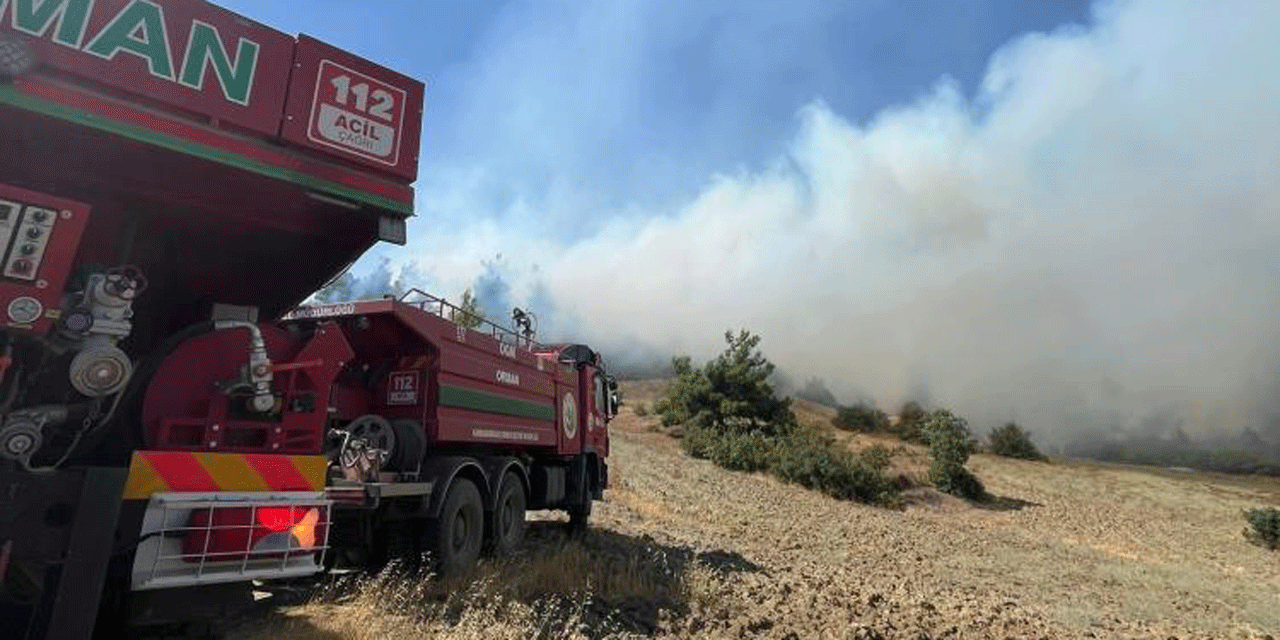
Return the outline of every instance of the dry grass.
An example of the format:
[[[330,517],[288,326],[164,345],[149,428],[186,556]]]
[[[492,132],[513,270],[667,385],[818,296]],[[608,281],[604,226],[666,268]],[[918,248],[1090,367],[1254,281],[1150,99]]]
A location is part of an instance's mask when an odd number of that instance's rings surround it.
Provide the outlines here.
[[[760,474],[733,473],[680,453],[676,439],[650,431],[656,416],[636,416],[625,405],[614,429],[610,490],[594,512],[592,529],[583,540],[567,540],[553,522],[533,522],[528,546],[512,559],[484,564],[466,585],[387,575],[337,583],[295,607],[277,606],[273,620],[233,640],[349,640],[440,638],[841,638],[1109,638],[1211,640],[1266,638],[1280,628],[1280,569],[1274,554],[1246,542],[1240,511],[1249,506],[1280,505],[1280,481],[1067,460],[1046,464],[978,454],[968,464],[998,499],[977,505],[921,487],[909,490],[909,508],[892,512],[834,500]],[[891,471],[911,476],[927,469],[928,451],[882,435],[835,433],[853,451],[879,443],[893,451]],[[622,382],[628,402],[652,404],[663,387],[662,381]],[[826,407],[798,405],[801,421],[815,426],[830,418]]]
[[[677,632],[719,605],[720,575],[686,549],[666,547],[648,539],[623,536],[606,531],[594,531],[581,539],[567,539],[553,522],[534,523],[527,546],[512,558],[483,562],[470,574],[447,580],[405,574],[394,566],[376,576],[344,576],[318,587],[304,604],[283,608],[272,623],[232,637],[241,640],[352,640],[440,638],[537,638],[547,640],[649,637],[658,632]]]

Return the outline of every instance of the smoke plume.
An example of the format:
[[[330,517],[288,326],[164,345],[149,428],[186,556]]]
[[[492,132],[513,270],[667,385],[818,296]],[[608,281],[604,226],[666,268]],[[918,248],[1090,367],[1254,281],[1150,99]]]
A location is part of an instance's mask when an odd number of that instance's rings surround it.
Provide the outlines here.
[[[1237,433],[1249,424],[1279,436],[1273,393],[1280,375],[1280,182],[1280,2],[1132,0],[1097,4],[1091,26],[1017,38],[993,55],[975,96],[945,79],[913,103],[886,109],[865,123],[851,122],[818,100],[804,108],[788,152],[761,170],[716,176],[698,196],[677,207],[612,218],[595,233],[556,251],[508,237],[500,246],[517,263],[542,265],[524,284],[502,294],[541,288],[558,315],[576,320],[573,337],[604,350],[712,355],[722,349],[725,329],[743,327],[762,335],[765,354],[800,380],[820,376],[841,399],[867,392],[885,407],[920,396],[963,413],[981,430],[1013,418],[1052,442],[1088,425],[1139,426],[1152,415],[1175,415],[1188,434]]]

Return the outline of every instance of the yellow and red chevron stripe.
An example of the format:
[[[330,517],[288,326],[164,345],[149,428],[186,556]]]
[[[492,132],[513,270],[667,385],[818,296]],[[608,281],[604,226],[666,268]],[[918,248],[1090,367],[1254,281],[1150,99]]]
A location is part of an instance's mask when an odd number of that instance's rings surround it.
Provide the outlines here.
[[[322,491],[325,485],[328,462],[327,456],[297,455],[172,452],[141,451],[133,454],[123,499],[146,499],[158,492],[210,492],[223,491],[246,492],[279,491]]]

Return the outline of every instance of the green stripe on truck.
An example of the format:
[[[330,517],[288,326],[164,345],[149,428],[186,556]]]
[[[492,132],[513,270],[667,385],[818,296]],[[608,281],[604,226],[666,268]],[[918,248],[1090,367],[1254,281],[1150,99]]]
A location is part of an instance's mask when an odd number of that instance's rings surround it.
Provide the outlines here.
[[[539,404],[450,385],[441,385],[439,392],[439,405],[532,419],[555,420],[555,410],[553,406]]]
[[[113,120],[107,117],[26,95],[11,86],[0,85],[0,103],[39,113],[73,123],[105,131],[141,142],[212,161],[291,183],[344,197],[406,215],[413,215],[413,206],[375,194],[247,157],[230,151],[218,149],[146,128]]]

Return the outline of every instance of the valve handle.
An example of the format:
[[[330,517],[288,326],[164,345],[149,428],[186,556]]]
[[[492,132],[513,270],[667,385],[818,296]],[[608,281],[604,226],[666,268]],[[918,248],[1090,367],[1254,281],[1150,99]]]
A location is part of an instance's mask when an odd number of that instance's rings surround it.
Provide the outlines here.
[[[123,298],[131,299],[145,291],[148,285],[148,281],[140,268],[135,265],[123,265],[106,270],[107,281],[106,286],[111,293]]]

